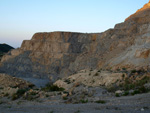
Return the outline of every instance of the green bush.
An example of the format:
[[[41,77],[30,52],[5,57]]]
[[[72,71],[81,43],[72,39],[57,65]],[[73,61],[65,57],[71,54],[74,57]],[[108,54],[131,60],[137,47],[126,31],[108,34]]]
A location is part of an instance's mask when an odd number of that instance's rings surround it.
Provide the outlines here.
[[[34,92],[31,92],[28,94],[32,95],[36,95],[38,93]]]
[[[130,81],[127,79],[125,81],[123,85],[122,84],[123,90],[127,91],[133,89],[139,89],[140,87],[140,90],[143,90],[142,92],[145,93],[143,92],[147,92],[145,91],[144,90],[147,90],[144,88],[144,84],[148,83],[149,81],[150,83],[150,78],[148,77],[144,77],[144,78],[135,82],[134,83]]]
[[[10,95],[7,93],[3,96],[8,97]]]
[[[16,93],[12,95],[11,100],[15,100],[19,98],[17,94]]]
[[[134,69],[135,70],[131,70],[131,73],[135,73],[138,72]]]
[[[73,113],[80,113],[80,110],[78,110]]]
[[[120,69],[117,69],[117,71],[120,71]]]
[[[147,93],[148,92],[148,88],[147,90],[144,86],[142,86],[138,89],[140,92],[141,93]]]
[[[67,100],[68,98],[67,97],[63,97],[63,100]]]
[[[120,96],[117,92],[115,95],[116,97],[120,97]]]
[[[58,86],[54,85],[47,84],[44,88],[41,89],[41,90],[46,92],[55,91],[64,91],[65,89],[61,87],[59,88]]]
[[[63,82],[67,82],[65,83],[70,84],[72,82],[68,79],[67,79]]]
[[[88,103],[88,99],[86,100],[80,100],[81,103]]]
[[[19,98],[27,91],[29,90],[27,89],[18,89],[18,91],[12,95],[12,100],[15,100]]]
[[[16,94],[19,96],[21,96],[27,91],[29,90],[27,89],[19,89]]]
[[[98,103],[105,104],[107,102],[103,100],[99,100],[95,102]]]
[[[5,102],[1,101],[0,100],[0,104],[3,104]]]
[[[125,76],[125,74],[122,74],[123,79]]]
[[[121,69],[125,71],[126,69],[127,68],[123,68]]]
[[[98,70],[99,74],[101,71],[102,70]]]
[[[93,76],[99,76],[99,74],[97,73]]]
[[[129,94],[128,90],[127,92],[126,90],[123,94],[123,96],[128,96]]]
[[[141,92],[138,90],[133,90],[135,91],[130,94],[132,95],[139,94]]]

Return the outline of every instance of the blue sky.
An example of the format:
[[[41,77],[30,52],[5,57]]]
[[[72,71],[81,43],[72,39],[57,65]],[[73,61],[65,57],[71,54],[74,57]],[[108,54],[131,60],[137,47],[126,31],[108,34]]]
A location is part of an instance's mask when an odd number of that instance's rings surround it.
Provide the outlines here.
[[[126,18],[140,8],[146,3],[150,0],[0,0],[0,43],[5,43],[9,44],[14,47],[20,47],[21,44],[23,40],[27,40],[31,39],[33,34],[37,32],[44,32],[61,31],[84,32],[92,33],[95,32],[102,32],[110,28],[113,28],[115,24],[122,22],[123,22],[125,18]]]

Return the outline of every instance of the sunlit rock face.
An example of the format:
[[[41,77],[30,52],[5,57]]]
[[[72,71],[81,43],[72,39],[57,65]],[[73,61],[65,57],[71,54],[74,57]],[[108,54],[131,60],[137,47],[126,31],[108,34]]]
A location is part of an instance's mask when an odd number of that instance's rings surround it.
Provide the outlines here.
[[[141,9],[137,10],[136,13],[133,14],[134,14],[128,17],[126,20],[126,21],[134,19],[135,20],[135,19],[138,20],[140,18],[139,22],[142,18],[145,18],[145,17],[150,16],[150,0],[149,3],[145,4]],[[144,21],[148,21],[148,20],[144,20]],[[148,19],[148,18],[147,18]],[[143,21],[143,20],[142,20]]]
[[[114,69],[121,68],[125,67],[130,69],[134,69],[138,67],[146,68],[149,66],[150,56],[150,12],[149,3],[125,20],[125,22],[115,25],[114,29],[110,29],[102,33],[84,33],[62,32],[38,33],[34,34],[31,40],[27,40],[23,41],[22,46],[18,49],[14,50],[10,52],[2,58],[0,66],[0,72],[6,73],[10,75],[17,76],[25,77],[46,78],[50,78],[51,80],[55,80],[60,77],[68,76],[80,70],[85,69],[90,69],[103,68]]]
[[[117,68],[125,67],[130,68],[132,68],[132,65],[134,68],[138,67],[142,67],[143,65],[143,68],[148,69],[150,66],[150,2],[143,6],[143,8],[139,9],[137,12],[130,16],[125,20],[124,24],[129,22],[134,23],[135,27],[133,26],[132,26],[137,33],[134,37],[134,43],[119,55],[118,56],[113,58],[110,62],[112,63],[108,64],[112,67]],[[134,36],[134,31],[133,34]]]

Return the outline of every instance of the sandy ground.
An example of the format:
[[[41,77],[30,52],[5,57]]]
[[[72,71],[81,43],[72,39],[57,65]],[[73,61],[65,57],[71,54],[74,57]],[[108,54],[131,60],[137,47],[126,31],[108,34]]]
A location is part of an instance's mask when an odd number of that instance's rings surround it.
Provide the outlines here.
[[[46,100],[42,102],[32,101],[22,101],[16,102],[16,101],[0,104],[0,113],[150,113],[150,93],[146,93],[148,94],[142,94],[133,96],[119,97],[111,97],[107,99],[105,104],[92,103],[80,104],[66,104],[60,101],[56,100],[50,101],[51,100]]]

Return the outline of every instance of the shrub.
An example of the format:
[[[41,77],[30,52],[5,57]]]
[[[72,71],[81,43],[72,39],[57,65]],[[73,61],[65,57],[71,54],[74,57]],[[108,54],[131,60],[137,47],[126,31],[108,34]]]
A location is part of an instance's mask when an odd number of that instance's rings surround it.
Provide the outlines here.
[[[5,102],[1,101],[0,100],[0,104],[3,104]]]
[[[80,100],[81,103],[88,103],[88,99],[86,100]]]
[[[38,93],[34,92],[31,92],[28,94],[32,95],[36,95]]]
[[[120,97],[120,96],[117,92],[115,95],[116,97]]]
[[[12,95],[12,100],[15,100],[19,98],[27,91],[29,90],[27,89],[18,89],[18,91]]]
[[[54,91],[64,91],[65,89],[61,87],[59,88],[58,86],[54,85],[47,84],[44,88],[40,89],[47,92]]]
[[[12,95],[11,100],[15,100],[19,98],[17,94],[16,96],[16,93]]]
[[[98,72],[101,72],[101,70],[98,70]]]
[[[63,100],[67,100],[68,98],[67,97],[63,97]]]
[[[117,70],[118,71],[120,71],[119,67]]]
[[[25,99],[29,101],[35,100],[34,99],[32,95],[28,95]]]
[[[30,84],[29,87],[29,88],[33,88],[35,85],[34,84]]]
[[[80,113],[80,110],[75,111],[77,112],[73,112],[76,113]]]
[[[125,74],[122,74],[123,79],[125,76]]]
[[[70,84],[72,82],[68,79],[67,79],[63,82],[67,82],[65,83]]]
[[[27,91],[29,90],[26,89],[19,89],[16,94],[19,96],[21,96]]]
[[[7,93],[3,96],[8,97],[10,95]]]
[[[135,73],[138,72],[134,69],[135,70],[131,70],[131,73]]]
[[[99,74],[97,73],[93,76],[99,76]]]
[[[98,103],[105,104],[107,102],[103,100],[99,100],[95,102]]]
[[[127,91],[125,91],[123,95],[124,96],[130,95],[129,94],[129,92]]]
[[[148,92],[148,88],[147,90],[144,86],[142,86],[138,89],[140,93],[147,93]]]
[[[110,92],[115,92],[117,88],[114,86],[109,86],[111,87],[107,87],[107,91]]]
[[[92,80],[93,83],[95,83],[95,80]]]
[[[47,94],[44,96],[49,97],[49,95]]]
[[[19,101],[18,100],[17,105],[19,105],[23,102],[21,101]]]
[[[123,68],[121,69],[125,71],[126,69],[127,68]]]
[[[141,92],[138,90],[133,90],[135,91],[130,94],[132,95],[139,94]]]

